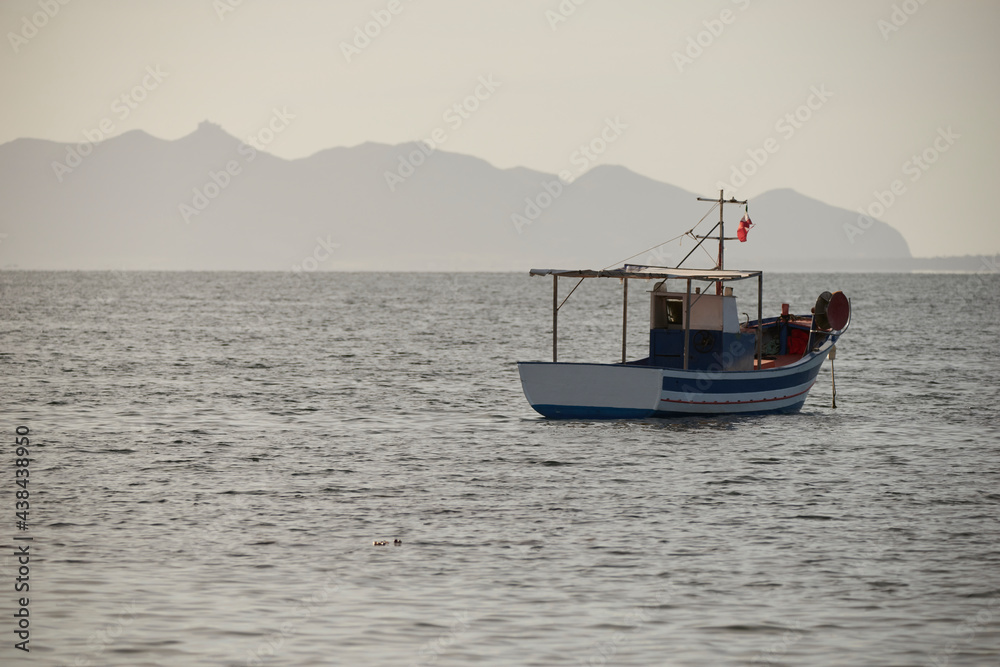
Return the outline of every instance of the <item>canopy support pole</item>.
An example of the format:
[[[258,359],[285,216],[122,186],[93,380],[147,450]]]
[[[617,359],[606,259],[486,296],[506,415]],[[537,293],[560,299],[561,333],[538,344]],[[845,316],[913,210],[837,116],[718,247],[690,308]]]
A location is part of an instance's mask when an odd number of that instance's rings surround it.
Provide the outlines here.
[[[687,371],[689,363],[690,322],[691,288],[691,278],[686,280],[686,294],[683,317],[684,321],[684,350],[683,369]]]
[[[553,334],[552,349],[553,363],[557,363],[557,342],[558,320],[558,276],[553,274]]]
[[[628,291],[628,280],[627,278],[623,280],[623,303],[622,344],[622,364],[626,363],[627,324]]]
[[[758,276],[758,313],[756,336],[756,347],[757,369],[760,370],[762,365],[762,332],[763,328],[762,317],[762,291],[763,275],[761,272]]]
[[[724,202],[724,191],[720,189],[719,203],[720,201],[719,238],[718,263],[717,269],[724,270],[724,219],[723,214]],[[721,296],[724,293],[722,281],[716,281],[716,294]]]

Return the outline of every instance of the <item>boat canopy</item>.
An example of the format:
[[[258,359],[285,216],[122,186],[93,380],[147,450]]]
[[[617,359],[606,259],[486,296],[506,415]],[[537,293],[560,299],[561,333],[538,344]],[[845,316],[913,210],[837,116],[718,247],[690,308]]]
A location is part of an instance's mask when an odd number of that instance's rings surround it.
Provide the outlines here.
[[[622,268],[595,270],[588,269],[574,270],[550,269],[530,269],[530,276],[551,276],[574,278],[608,278],[631,279],[682,279],[712,281],[718,281],[741,280],[761,276],[763,271],[720,270],[716,269],[691,269],[625,264]]]

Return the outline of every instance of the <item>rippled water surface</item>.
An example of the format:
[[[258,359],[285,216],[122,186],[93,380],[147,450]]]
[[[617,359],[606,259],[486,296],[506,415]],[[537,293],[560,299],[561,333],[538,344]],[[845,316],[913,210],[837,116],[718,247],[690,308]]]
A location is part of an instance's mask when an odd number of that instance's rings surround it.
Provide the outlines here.
[[[837,410],[832,410],[829,362],[800,415],[628,422],[551,422],[533,413],[522,396],[514,362],[550,355],[551,281],[521,275],[0,272],[0,424],[8,444],[1,484],[5,534],[14,537],[13,437],[18,424],[31,429],[31,543],[31,655],[12,649],[15,559],[1,558],[3,664],[144,666],[205,665],[1000,665],[1000,442],[997,419],[1000,354],[1000,279],[995,275],[766,275],[765,314],[776,314],[782,300],[804,313],[823,289],[844,289],[853,299],[855,323],[837,346]],[[620,350],[620,285],[588,280],[566,305],[560,320],[560,360],[614,361]],[[645,286],[631,283],[630,357],[645,356]]]

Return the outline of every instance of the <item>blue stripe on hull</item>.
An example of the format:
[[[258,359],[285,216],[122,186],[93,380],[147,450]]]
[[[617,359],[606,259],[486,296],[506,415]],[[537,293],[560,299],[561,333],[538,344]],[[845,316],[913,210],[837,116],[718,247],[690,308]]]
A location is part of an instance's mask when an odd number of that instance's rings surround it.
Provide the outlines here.
[[[688,372],[686,376],[680,377],[665,375],[662,384],[662,390],[667,391],[692,394],[731,394],[776,391],[809,383],[818,375],[820,364],[812,368],[784,375],[776,375],[774,371],[733,371],[713,373],[707,372]],[[732,377],[735,375],[743,375],[743,377]]]
[[[606,408],[591,406],[534,405],[531,407],[546,418],[555,419],[590,420],[642,419],[651,418],[711,417],[723,415],[734,416],[747,416],[767,414],[785,414],[799,412],[804,404],[804,400],[782,408],[763,409],[737,413],[724,410],[717,412],[703,412],[667,411],[661,410],[653,412],[642,410],[618,408]]]

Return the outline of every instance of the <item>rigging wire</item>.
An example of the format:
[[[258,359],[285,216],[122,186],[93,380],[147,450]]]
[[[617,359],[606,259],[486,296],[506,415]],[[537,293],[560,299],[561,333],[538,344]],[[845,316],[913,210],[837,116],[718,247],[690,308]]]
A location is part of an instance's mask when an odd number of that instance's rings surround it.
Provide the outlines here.
[[[702,243],[705,237],[702,237],[699,241],[699,237],[695,236],[692,229],[688,234],[693,239],[697,241],[696,245],[692,248],[678,264],[676,268],[678,268],[699,248],[705,250]],[[717,222],[708,233],[709,235],[719,227],[719,223]]]
[[[606,270],[620,264],[622,265],[629,260],[651,251],[661,246],[672,242],[685,236],[693,235],[694,230],[699,226],[718,205],[716,202],[695,225],[689,230],[673,238],[655,245],[645,250],[639,252],[618,262],[612,263],[601,270]]]
[[[576,285],[574,286],[558,306],[557,305],[556,311],[560,310],[565,303],[576,290],[585,279],[586,278],[580,278]]]
[[[683,233],[668,240],[657,244],[645,250],[639,252],[618,262],[613,263],[600,270],[606,270],[618,265],[623,265],[629,260],[649,252],[661,246],[682,238],[689,235],[692,239],[697,239],[693,233],[696,229],[719,204],[715,203],[692,228]],[[581,278],[556,308],[557,313],[586,278]]]
[[[697,246],[699,247],[703,250],[709,259],[710,261],[718,263],[717,262],[717,258],[712,257],[711,253],[703,246]]]

